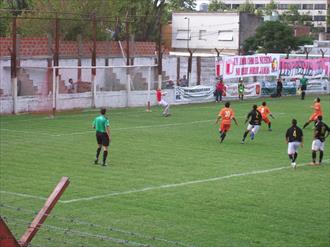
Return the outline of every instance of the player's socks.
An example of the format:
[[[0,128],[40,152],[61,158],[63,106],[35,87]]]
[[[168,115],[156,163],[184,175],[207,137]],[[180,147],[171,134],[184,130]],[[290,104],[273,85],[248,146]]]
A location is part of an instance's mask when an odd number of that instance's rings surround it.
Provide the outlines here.
[[[316,162],[316,151],[312,151],[312,160],[315,165]]]
[[[226,136],[226,133],[222,133],[221,138],[221,143],[222,143]]]
[[[297,158],[298,154],[296,151],[293,156],[293,162],[295,162]]]
[[[323,159],[323,151],[320,150],[319,160],[319,164],[321,164]]]
[[[250,131],[246,131],[243,136],[242,142],[244,142],[246,137],[247,137],[247,136],[249,132]]]
[[[309,122],[306,122],[303,127],[303,129],[307,127],[309,124]]]
[[[272,131],[271,127],[271,123],[269,123],[268,126],[268,130],[271,131]]]
[[[254,132],[251,132],[250,136],[252,141],[253,139],[254,141],[254,136],[255,136]]]
[[[97,164],[98,162],[99,155],[101,150],[101,146],[100,148],[97,148],[96,154],[96,158],[94,162],[94,164]]]
[[[292,161],[290,162],[294,162],[293,159],[293,155],[290,154],[288,155],[290,160]]]
[[[103,164],[101,165],[105,166],[106,165],[106,161],[108,153],[108,151],[104,151],[103,154]]]

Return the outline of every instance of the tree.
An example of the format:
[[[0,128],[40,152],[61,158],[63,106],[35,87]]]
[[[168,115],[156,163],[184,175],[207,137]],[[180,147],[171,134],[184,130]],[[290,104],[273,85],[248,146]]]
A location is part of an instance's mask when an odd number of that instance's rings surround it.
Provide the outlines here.
[[[22,12],[22,17],[40,17],[55,18],[55,11],[61,20],[60,23],[61,30],[60,31],[61,39],[68,40],[75,40],[79,34],[85,39],[91,40],[92,36],[92,28],[91,19],[94,13],[97,18],[97,40],[105,40],[111,38],[115,33],[116,39],[125,39],[127,35],[126,32],[126,21],[129,21],[129,33],[134,36],[135,40],[156,41],[159,33],[159,22],[166,23],[171,17],[172,11],[193,11],[196,5],[195,0],[141,0],[137,1],[127,0],[92,0],[15,0],[19,2],[26,2],[32,12]],[[54,31],[54,20],[50,19],[37,20],[32,18],[19,20],[18,27],[18,32],[23,36],[41,36]],[[10,19],[1,20],[0,28],[1,36],[5,31],[8,37],[9,25]],[[14,0],[4,0],[7,8],[8,2],[12,3]],[[0,0],[0,4],[3,5],[3,0]]]
[[[244,42],[243,46],[246,51],[254,51],[258,46],[258,50],[263,53],[285,53],[289,52],[298,48],[296,38],[294,37],[292,28],[283,23],[279,21],[267,21],[257,28],[256,35],[252,38],[248,39]],[[252,39],[255,38],[255,40]]]
[[[252,3],[248,0],[246,0],[246,2],[240,5],[238,10],[241,12],[254,13],[255,11],[255,7],[253,3]]]
[[[272,0],[268,3],[270,4],[266,4],[265,13],[267,15],[271,15],[273,11],[276,11],[277,9],[277,5],[275,1],[273,0]]]
[[[218,11],[222,11],[228,9],[225,3],[221,0],[212,0],[209,5],[208,8],[209,11],[214,11],[214,12]]]

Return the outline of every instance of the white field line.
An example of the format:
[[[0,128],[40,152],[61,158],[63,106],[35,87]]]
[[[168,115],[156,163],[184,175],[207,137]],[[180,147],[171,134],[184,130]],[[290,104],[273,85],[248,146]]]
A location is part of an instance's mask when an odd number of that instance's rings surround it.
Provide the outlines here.
[[[186,125],[193,124],[205,123],[215,121],[215,119],[211,119],[207,120],[201,120],[189,122],[173,123],[168,124],[152,125],[146,125],[130,127],[118,128],[112,128],[111,130],[115,132],[117,131],[130,130],[137,129],[158,128],[169,127]],[[95,132],[95,130],[89,130],[77,132],[67,133],[57,134],[53,134],[42,132],[35,132],[29,131],[17,130],[7,129],[1,128],[0,131],[4,131],[17,133],[46,135],[52,137],[71,136],[76,135],[80,135],[88,133]],[[277,115],[284,115],[287,113],[277,113]],[[235,119],[240,119],[244,118],[245,120],[245,117],[238,117]]]
[[[89,201],[99,199],[112,197],[117,196],[143,192],[164,189],[173,188],[191,185],[212,182],[237,177],[241,177],[260,174],[268,173],[282,170],[291,168],[291,166],[285,166],[281,167],[269,169],[253,171],[249,172],[241,173],[236,173],[224,176],[205,179],[188,181],[186,182],[171,184],[166,184],[158,186],[152,186],[139,189],[135,189],[126,191],[110,193],[106,194],[88,197],[84,197],[75,199],[67,200],[59,200],[60,203],[66,204],[83,201]],[[0,191],[0,193],[5,194],[15,195],[15,196],[32,198],[42,200],[48,199],[44,197],[19,193],[6,191]],[[310,163],[305,163],[301,164],[300,163],[298,168],[304,166],[308,165]],[[328,163],[329,159],[323,161],[323,163]]]

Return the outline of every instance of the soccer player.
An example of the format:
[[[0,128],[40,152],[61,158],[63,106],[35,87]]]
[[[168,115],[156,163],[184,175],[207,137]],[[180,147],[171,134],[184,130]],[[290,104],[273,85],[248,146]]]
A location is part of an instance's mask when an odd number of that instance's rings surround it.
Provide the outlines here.
[[[323,122],[322,121],[322,116],[318,116],[314,131],[314,139],[312,143],[312,161],[311,165],[321,165],[322,162],[324,149],[325,139],[329,136],[330,132],[330,128]],[[319,151],[319,163],[316,163],[316,152]]]
[[[105,115],[106,114],[106,110],[107,109],[103,108],[100,111],[100,115],[95,118],[93,122],[92,126],[96,131],[96,138],[98,147],[96,153],[96,160],[95,158],[94,164],[98,164],[99,155],[101,151],[102,145],[103,147],[103,159],[102,166],[106,166],[106,161],[108,153],[108,147],[109,145],[111,140],[110,133],[109,121]]]
[[[299,146],[303,147],[303,131],[297,125],[297,121],[296,119],[292,119],[292,126],[287,130],[286,135],[286,141],[288,145],[288,155],[291,161],[291,164],[292,168],[296,169],[296,160],[298,155],[297,151],[298,151]]]
[[[245,87],[243,83],[243,80],[241,79],[239,79],[238,90],[239,100],[242,100],[243,101]]]
[[[268,130],[271,131],[272,131],[271,126],[271,122],[268,117],[269,114],[274,120],[274,118],[268,106],[267,106],[265,101],[261,103],[263,104],[256,109],[261,113],[262,117],[262,119],[268,126]]]
[[[220,119],[222,119],[221,124],[219,127],[220,139],[220,143],[222,143],[226,136],[226,134],[229,130],[231,126],[231,120],[234,120],[235,123],[238,127],[238,124],[235,118],[234,111],[230,108],[230,104],[231,103],[227,102],[225,103],[225,107],[221,109],[219,113],[215,123],[217,124],[218,123]]]
[[[314,112],[310,117],[308,121],[304,124],[303,129],[307,127],[310,123],[314,121],[315,123],[317,120],[318,116],[322,116],[323,115],[322,113],[322,109],[320,101],[321,101],[319,97],[318,97],[314,100],[314,104],[310,107],[313,108]]]
[[[171,115],[169,112],[170,105],[169,104],[169,103],[164,100],[163,97],[164,96],[166,95],[166,92],[163,92],[159,87],[156,91],[156,95],[158,104],[162,106],[164,108],[163,113],[162,113],[164,117],[167,117]]]
[[[253,107],[251,111],[249,112],[245,121],[246,124],[249,120],[249,123],[247,129],[245,132],[241,143],[244,144],[246,136],[247,136],[250,131],[250,136],[252,141],[253,140],[260,127],[262,119],[262,115],[261,114],[257,109],[257,105],[253,105]]]

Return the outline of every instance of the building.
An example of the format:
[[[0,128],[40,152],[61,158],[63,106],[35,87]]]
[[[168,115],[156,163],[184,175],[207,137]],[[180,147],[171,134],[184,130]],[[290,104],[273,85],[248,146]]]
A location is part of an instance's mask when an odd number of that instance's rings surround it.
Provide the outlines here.
[[[254,35],[256,29],[262,22],[262,18],[256,16],[248,13],[230,12],[190,12],[188,13],[178,12],[172,14],[172,51],[177,52],[183,52],[187,53],[188,49],[192,50],[196,53],[215,54],[217,49],[222,51],[222,54],[240,54],[240,48],[245,40],[249,37]]]
[[[273,0],[277,6],[277,10],[279,14],[289,10],[290,6],[296,6],[300,14],[305,14],[311,16],[313,21],[314,27],[319,27],[325,31],[330,32],[329,28],[326,23],[327,15],[327,10],[330,6],[330,0]],[[238,9],[241,4],[245,4],[247,0],[222,0],[222,2],[226,4],[229,9]],[[254,4],[256,8],[263,8],[272,1],[270,0],[249,0],[250,3]],[[212,1],[208,0],[197,0],[197,10],[200,4],[208,4]]]

